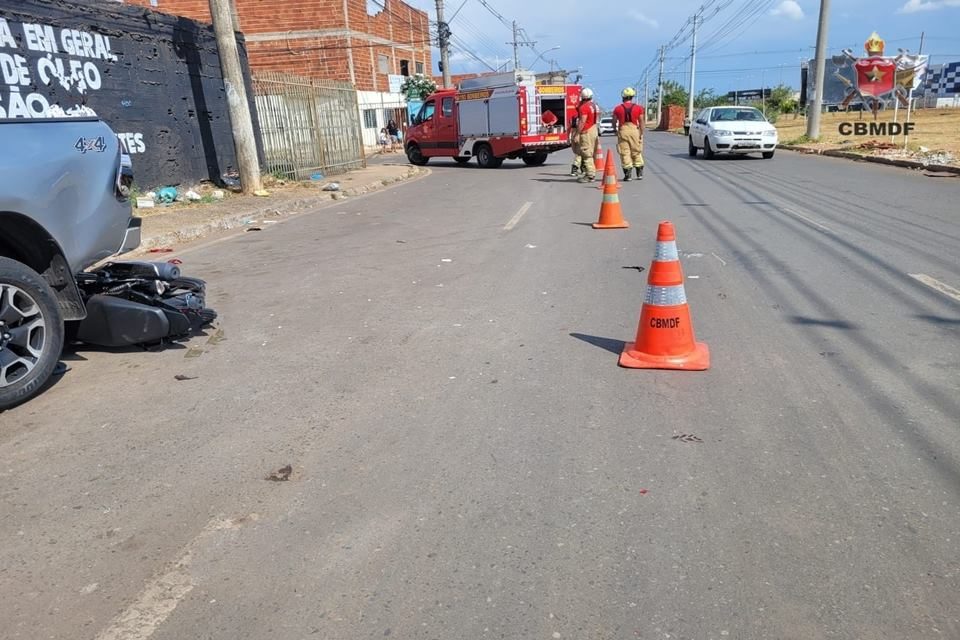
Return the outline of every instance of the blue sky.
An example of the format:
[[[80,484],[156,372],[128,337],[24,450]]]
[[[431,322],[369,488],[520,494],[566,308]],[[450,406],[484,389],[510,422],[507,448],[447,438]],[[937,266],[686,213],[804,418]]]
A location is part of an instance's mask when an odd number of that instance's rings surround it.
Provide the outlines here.
[[[656,57],[658,46],[669,43],[701,5],[708,4],[698,38],[696,88],[712,88],[720,93],[782,82],[799,89],[799,60],[813,56],[820,0],[680,0],[653,3],[610,0],[445,0],[446,18],[455,37],[451,66],[454,73],[475,72],[506,64],[509,69],[512,60],[511,31],[484,3],[509,23],[514,20],[537,45],[520,49],[521,66],[530,67],[539,52],[545,54],[534,64],[537,71],[548,70],[550,61],[567,70],[581,69],[584,84],[593,88],[603,106],[618,102],[621,88],[643,81],[643,72]],[[846,47],[862,54],[863,43],[875,29],[887,43],[886,54],[895,54],[898,47],[917,52],[922,31],[926,33],[922,52],[932,55],[931,62],[960,61],[960,0],[832,0],[827,47],[834,54]],[[685,41],[666,53],[665,77],[688,83],[689,25],[679,39]],[[435,0],[406,0],[413,5],[435,17]],[[655,64],[649,76],[651,90],[656,81]],[[435,50],[433,73],[437,73]],[[471,53],[485,61],[479,63]]]

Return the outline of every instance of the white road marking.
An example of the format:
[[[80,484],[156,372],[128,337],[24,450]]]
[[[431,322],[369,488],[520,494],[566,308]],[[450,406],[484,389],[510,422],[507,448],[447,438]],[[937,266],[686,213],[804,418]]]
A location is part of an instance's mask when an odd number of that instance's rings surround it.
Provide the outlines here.
[[[168,571],[150,581],[133,602],[96,636],[95,640],[147,640],[169,616],[195,585],[190,570],[193,553],[203,540],[219,530],[239,528],[245,519],[235,520],[217,518],[208,523],[200,533],[184,547],[181,555]],[[251,514],[246,519],[253,520],[259,519],[255,514]]]
[[[776,207],[784,212],[794,216],[826,232],[832,233],[831,229],[789,207],[781,206]]]
[[[907,274],[911,277],[939,292],[960,302],[960,290],[951,287],[925,274]]]
[[[506,232],[512,230],[533,204],[533,202],[525,202],[517,212],[507,223],[503,228]]]
[[[723,266],[726,266],[727,263],[715,253],[711,253],[711,255],[717,259],[719,261],[720,261]]]

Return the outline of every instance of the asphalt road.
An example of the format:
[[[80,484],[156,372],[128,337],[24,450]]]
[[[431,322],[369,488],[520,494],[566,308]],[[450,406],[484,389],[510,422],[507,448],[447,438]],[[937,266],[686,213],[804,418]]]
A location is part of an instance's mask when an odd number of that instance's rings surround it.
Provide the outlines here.
[[[125,640],[319,638],[697,639],[960,638],[960,189],[960,182],[886,167],[779,152],[776,159],[690,160],[681,136],[650,134],[647,177],[620,190],[630,230],[595,231],[600,192],[566,178],[567,152],[538,169],[512,163],[491,171],[435,162],[430,177],[183,252],[185,273],[206,278],[222,332],[161,353],[79,351],[69,360],[73,370],[37,400],[0,416],[0,638]],[[701,373],[624,370],[616,365],[620,348],[635,332],[647,274],[627,267],[650,265],[657,221],[675,222],[697,337],[711,346],[712,368]],[[289,481],[264,479],[289,463]]]

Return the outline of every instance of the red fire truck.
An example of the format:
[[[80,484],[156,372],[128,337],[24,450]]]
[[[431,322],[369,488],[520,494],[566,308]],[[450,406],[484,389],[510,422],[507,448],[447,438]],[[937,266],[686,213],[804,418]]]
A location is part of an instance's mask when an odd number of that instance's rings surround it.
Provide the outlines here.
[[[466,164],[473,156],[483,168],[497,168],[507,159],[520,159],[529,166],[543,165],[549,153],[570,147],[569,125],[576,112],[581,87],[577,85],[538,85],[533,74],[521,72],[511,72],[462,81],[458,89],[442,89],[428,97],[413,120],[413,126],[406,132],[405,150],[410,163],[423,166],[433,157],[449,157],[461,164]]]

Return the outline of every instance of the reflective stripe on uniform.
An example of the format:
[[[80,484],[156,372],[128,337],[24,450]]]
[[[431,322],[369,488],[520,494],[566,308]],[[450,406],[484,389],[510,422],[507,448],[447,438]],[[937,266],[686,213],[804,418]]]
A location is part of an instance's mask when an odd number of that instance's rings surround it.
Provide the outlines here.
[[[644,304],[655,306],[673,306],[687,304],[684,287],[681,283],[681,285],[669,286],[663,287],[648,285],[646,291],[644,299]]]

